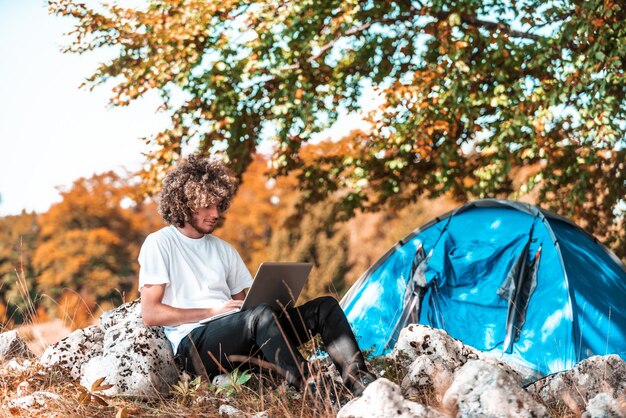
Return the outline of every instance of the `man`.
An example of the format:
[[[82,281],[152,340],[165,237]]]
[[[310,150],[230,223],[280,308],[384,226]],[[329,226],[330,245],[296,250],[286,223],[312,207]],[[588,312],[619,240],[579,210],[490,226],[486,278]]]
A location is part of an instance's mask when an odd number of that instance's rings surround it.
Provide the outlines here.
[[[211,234],[229,205],[237,187],[236,180],[221,162],[192,155],[169,172],[164,180],[158,211],[169,226],[147,236],[140,252],[139,288],[141,293],[143,322],[150,326],[163,326],[167,337],[186,370],[196,375],[205,372],[209,377],[234,368],[244,359],[258,359],[270,363],[290,383],[300,388],[311,382],[306,361],[296,348],[319,333],[329,355],[340,372],[346,387],[356,396],[361,394],[365,386],[373,380],[343,312],[334,298],[322,297],[282,312],[274,312],[268,305],[260,305],[252,309],[235,313],[201,324],[200,320],[239,308],[253,279],[238,253],[232,246]]]

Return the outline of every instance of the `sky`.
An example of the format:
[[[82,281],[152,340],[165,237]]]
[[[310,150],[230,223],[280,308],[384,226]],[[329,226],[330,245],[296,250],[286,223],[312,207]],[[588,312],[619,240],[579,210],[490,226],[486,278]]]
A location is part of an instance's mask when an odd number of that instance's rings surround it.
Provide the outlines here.
[[[61,200],[59,191],[69,189],[74,180],[110,170],[121,172],[138,170],[144,161],[142,153],[147,151],[145,143],[140,139],[156,134],[168,125],[168,115],[155,111],[161,103],[155,91],[127,107],[117,108],[108,106],[111,85],[98,86],[92,91],[79,88],[80,84],[95,71],[99,63],[111,58],[106,51],[96,51],[81,55],[61,53],[61,47],[69,42],[69,38],[63,35],[71,30],[72,20],[49,15],[46,0],[0,0],[0,217],[25,211],[47,212],[50,205]],[[363,124],[357,115],[343,115],[334,126],[320,137],[338,137]],[[365,109],[373,107],[377,102],[370,91],[363,99]]]
[[[63,35],[71,29],[71,20],[48,15],[46,2],[42,0],[0,0],[0,216],[19,213],[23,210],[45,212],[53,202],[60,201],[59,188],[69,188],[76,179],[111,170],[137,170],[141,165],[146,146],[139,138],[159,132],[167,123],[167,115],[155,113],[159,102],[156,94],[124,108],[112,108],[107,105],[111,87],[104,86],[93,91],[78,88],[82,81],[96,69],[98,62],[108,59],[104,52],[96,52],[86,55],[62,54],[59,48],[68,41]]]

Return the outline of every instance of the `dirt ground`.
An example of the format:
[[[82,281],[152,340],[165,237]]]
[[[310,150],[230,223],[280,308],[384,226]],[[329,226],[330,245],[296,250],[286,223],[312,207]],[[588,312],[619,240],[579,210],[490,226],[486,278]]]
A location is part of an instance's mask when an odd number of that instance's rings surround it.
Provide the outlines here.
[[[59,319],[56,319],[51,321],[20,326],[15,328],[19,335],[27,344],[31,350],[38,356],[42,354],[46,347],[57,342],[71,333],[71,329],[64,325],[63,321]]]

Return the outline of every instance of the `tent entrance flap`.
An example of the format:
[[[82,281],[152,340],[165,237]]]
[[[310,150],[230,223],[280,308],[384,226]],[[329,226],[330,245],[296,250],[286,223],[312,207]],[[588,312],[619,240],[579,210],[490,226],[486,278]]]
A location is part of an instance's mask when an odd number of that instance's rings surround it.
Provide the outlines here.
[[[416,251],[412,264],[410,278],[408,282],[403,301],[402,313],[394,329],[386,343],[385,349],[392,349],[397,341],[400,331],[409,324],[414,323],[419,323],[421,304],[426,292],[425,269],[428,258],[420,242]]]
[[[525,321],[527,307],[530,299],[537,285],[537,273],[541,251],[541,245],[532,261],[528,263],[532,233],[531,229],[531,234],[525,246],[500,287],[497,291],[498,295],[508,301],[508,308],[506,322],[506,332],[502,350],[504,352],[511,353],[513,348],[513,343],[519,339],[520,333]]]

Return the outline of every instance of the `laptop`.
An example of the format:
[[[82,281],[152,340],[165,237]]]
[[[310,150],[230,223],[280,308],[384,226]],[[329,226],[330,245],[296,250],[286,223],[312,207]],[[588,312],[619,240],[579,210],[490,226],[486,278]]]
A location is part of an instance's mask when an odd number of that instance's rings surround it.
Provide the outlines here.
[[[249,309],[263,303],[267,304],[277,311],[281,311],[294,306],[307,280],[313,265],[311,263],[263,262],[259,267],[252,284],[241,308],[216,315],[203,319],[198,323],[206,323],[222,317],[230,315],[240,311]]]

